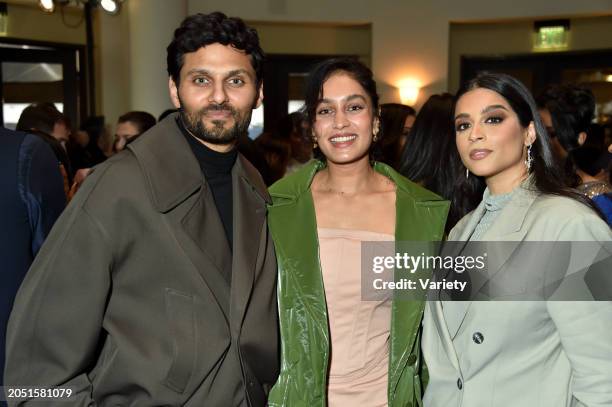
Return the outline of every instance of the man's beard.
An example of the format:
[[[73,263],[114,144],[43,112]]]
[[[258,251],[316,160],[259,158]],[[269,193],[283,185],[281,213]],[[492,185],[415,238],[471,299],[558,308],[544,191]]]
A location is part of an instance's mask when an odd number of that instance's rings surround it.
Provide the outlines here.
[[[241,115],[236,109],[227,104],[214,104],[202,109],[198,111],[189,111],[184,108],[185,104],[181,101],[180,116],[184,125],[189,132],[196,137],[201,140],[212,144],[223,145],[231,144],[238,140],[239,137],[247,133],[251,118],[252,111],[249,109]],[[234,125],[228,129],[224,128],[225,120],[212,120],[213,128],[206,128],[203,120],[207,113],[212,111],[225,111],[230,112],[234,120]]]

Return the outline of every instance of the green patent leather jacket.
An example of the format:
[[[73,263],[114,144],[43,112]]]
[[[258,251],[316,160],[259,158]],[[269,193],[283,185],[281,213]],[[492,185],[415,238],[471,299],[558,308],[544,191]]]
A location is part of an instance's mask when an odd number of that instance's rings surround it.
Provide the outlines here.
[[[278,291],[281,337],[281,370],[278,380],[269,395],[269,405],[276,407],[325,407],[328,364],[329,360],[329,335],[326,302],[319,260],[317,230],[314,206],[310,188],[313,176],[326,165],[319,161],[314,161],[297,172],[277,182],[270,188],[273,204],[269,207],[268,218],[269,226],[275,245],[279,270]],[[421,377],[422,363],[420,353],[420,327],[424,306],[424,295],[415,301],[394,300],[392,306],[388,382],[388,396],[389,406],[404,407],[420,405],[422,389]],[[411,182],[385,164],[375,162],[374,169],[396,183],[396,218],[395,241],[440,241],[443,236],[445,222],[448,210],[448,202],[429,191]]]

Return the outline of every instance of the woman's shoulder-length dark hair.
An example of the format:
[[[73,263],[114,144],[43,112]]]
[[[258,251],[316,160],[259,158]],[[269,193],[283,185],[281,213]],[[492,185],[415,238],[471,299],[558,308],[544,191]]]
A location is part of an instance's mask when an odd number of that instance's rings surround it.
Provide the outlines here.
[[[563,196],[576,200],[590,207],[601,216],[593,202],[583,195],[565,186],[563,174],[553,154],[550,139],[539,115],[537,105],[530,91],[518,80],[507,74],[483,72],[468,82],[461,87],[456,96],[457,101],[467,92],[479,88],[491,90],[503,97],[517,115],[520,125],[525,128],[533,121],[535,129],[537,135],[532,148],[533,165],[529,173],[533,174],[535,189],[544,194]],[[465,183],[473,183],[478,181],[471,177],[464,180]]]
[[[325,60],[316,65],[310,72],[306,81],[304,111],[308,127],[312,131],[314,123],[316,119],[316,109],[323,95],[323,87],[326,81],[332,76],[337,73],[344,73],[356,81],[364,90],[369,97],[371,102],[373,117],[379,115],[379,98],[375,82],[372,71],[364,64],[354,57],[338,57]],[[372,143],[370,150],[370,155],[371,159],[378,159],[381,155],[377,143]],[[318,148],[313,151],[316,159],[324,159],[323,155]]]

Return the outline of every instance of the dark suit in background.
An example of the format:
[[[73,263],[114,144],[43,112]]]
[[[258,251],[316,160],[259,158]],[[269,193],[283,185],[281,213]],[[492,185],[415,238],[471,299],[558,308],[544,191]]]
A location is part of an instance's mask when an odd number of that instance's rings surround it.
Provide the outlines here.
[[[50,147],[39,137],[21,132],[16,132],[0,127],[0,225],[0,369],[4,368],[5,330],[15,295],[29,267],[54,223],[66,205],[62,178],[57,161]]]

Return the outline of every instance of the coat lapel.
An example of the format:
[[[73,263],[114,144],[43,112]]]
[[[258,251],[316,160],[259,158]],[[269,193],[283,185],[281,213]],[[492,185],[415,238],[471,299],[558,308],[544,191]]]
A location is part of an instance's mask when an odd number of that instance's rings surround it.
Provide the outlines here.
[[[396,253],[405,253],[415,249],[428,255],[433,255],[437,247],[430,242],[442,240],[445,220],[448,210],[448,202],[428,191],[412,187],[411,183],[387,166],[375,163],[375,170],[391,179],[396,184],[396,224],[395,231]],[[414,348],[420,329],[425,302],[425,291],[417,291],[417,295],[401,296],[395,298],[392,303],[390,344],[388,390],[391,405],[405,367],[406,363],[412,364],[416,366],[415,362],[409,362],[410,355]],[[421,278],[431,278],[430,271],[420,271],[415,274],[411,274],[410,278],[414,280]],[[396,278],[407,277],[396,270]]]
[[[470,282],[471,294],[470,299],[476,297],[484,285],[501,270],[511,256],[520,245],[527,231],[522,226],[529,209],[539,194],[531,188],[531,179],[528,180],[516,189],[511,200],[502,210],[492,225],[479,240],[485,242],[503,241],[508,243],[480,245],[476,243],[479,252],[484,250],[487,254],[487,271],[483,278],[472,278]],[[442,301],[443,313],[450,336],[453,340],[458,332],[472,303],[471,301]],[[463,242],[458,245],[458,253],[452,255],[460,255],[464,253],[469,244],[467,243],[483,215],[485,211],[483,200],[466,224],[464,228],[453,235],[458,236],[457,240]]]
[[[190,242],[185,241],[181,236],[177,236],[181,245],[204,279],[214,286],[216,292],[222,293],[219,298],[223,298],[223,306],[227,316],[229,293],[230,295],[229,284],[225,276],[231,275],[232,256],[226,236],[211,192],[207,185],[203,184],[200,194],[193,207],[181,221],[181,226],[185,233],[185,237],[189,237]]]
[[[128,146],[139,162],[146,180],[152,204],[163,216],[178,243],[218,303],[226,318],[229,316],[229,307],[230,289],[228,283],[223,276],[224,271],[231,272],[231,252],[211,192],[207,186],[199,165],[191,149],[176,123],[176,115],[171,115]]]
[[[257,271],[261,269],[264,256],[266,237],[265,222],[267,209],[266,204],[271,202],[266,188],[256,170],[240,153],[232,172],[233,186],[233,239],[234,243],[232,266],[231,307],[230,313],[235,324],[234,328],[239,330],[249,301]]]

